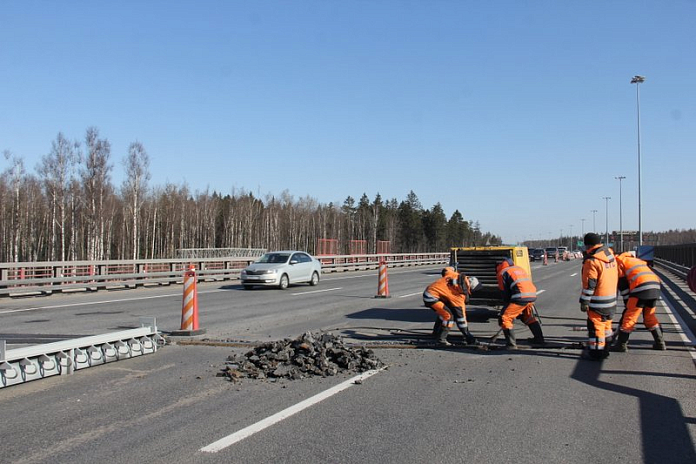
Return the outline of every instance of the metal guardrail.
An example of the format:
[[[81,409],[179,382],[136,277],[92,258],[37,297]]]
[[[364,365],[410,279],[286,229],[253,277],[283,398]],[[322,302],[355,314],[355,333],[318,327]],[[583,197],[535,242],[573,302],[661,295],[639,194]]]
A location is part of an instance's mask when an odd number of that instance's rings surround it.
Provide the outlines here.
[[[37,345],[7,350],[5,340],[0,340],[0,388],[57,375],[67,375],[81,369],[156,352],[159,345],[164,342],[157,329],[155,318],[143,316],[140,320],[140,328]]]
[[[183,283],[183,274],[191,265],[195,268],[199,281],[231,280],[238,279],[240,271],[258,258],[254,256],[237,257],[160,260],[121,260],[94,262],[87,261],[65,262],[40,262],[0,263],[0,297],[6,297],[35,294],[48,294],[73,290],[94,291],[112,288],[134,288],[147,285],[167,285]],[[449,253],[401,253],[399,254],[318,256],[324,273],[373,269],[377,269],[380,261],[384,260],[389,267],[446,264],[449,258]]]
[[[689,267],[678,264],[662,259],[658,258],[654,258],[654,263],[658,265],[667,269],[676,275],[686,280],[690,269]]]

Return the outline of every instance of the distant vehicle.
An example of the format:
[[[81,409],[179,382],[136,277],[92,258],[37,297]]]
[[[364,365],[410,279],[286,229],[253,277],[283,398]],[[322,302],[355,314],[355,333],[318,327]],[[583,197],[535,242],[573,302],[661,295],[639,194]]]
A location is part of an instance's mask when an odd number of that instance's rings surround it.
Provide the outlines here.
[[[554,259],[554,258],[558,252],[558,249],[554,247],[548,247],[550,248],[545,248],[545,252],[547,256],[547,259]]]
[[[318,285],[321,275],[321,263],[315,258],[304,252],[298,251],[277,251],[264,254],[261,258],[241,271],[240,278],[244,289],[250,289],[256,286],[273,286],[285,290],[290,284],[305,283],[314,286]]]
[[[543,260],[545,252],[545,250],[540,248],[534,248],[529,250],[529,257],[530,261],[539,261]]]
[[[559,259],[564,260],[568,260],[568,253],[567,255],[568,248],[564,246],[559,246],[558,249]]]

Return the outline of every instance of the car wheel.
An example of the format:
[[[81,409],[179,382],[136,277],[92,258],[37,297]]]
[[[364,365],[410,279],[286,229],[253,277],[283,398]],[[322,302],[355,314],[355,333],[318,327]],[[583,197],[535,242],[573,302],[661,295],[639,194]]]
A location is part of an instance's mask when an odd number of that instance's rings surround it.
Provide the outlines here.
[[[315,286],[318,285],[319,281],[319,276],[317,272],[312,273],[312,277],[309,283],[311,286]]]
[[[287,289],[287,288],[289,285],[289,280],[287,275],[285,274],[283,274],[280,279],[279,286],[280,289],[283,290]]]
[[[243,286],[244,290],[248,290],[253,289],[253,285],[248,285],[244,284]]]

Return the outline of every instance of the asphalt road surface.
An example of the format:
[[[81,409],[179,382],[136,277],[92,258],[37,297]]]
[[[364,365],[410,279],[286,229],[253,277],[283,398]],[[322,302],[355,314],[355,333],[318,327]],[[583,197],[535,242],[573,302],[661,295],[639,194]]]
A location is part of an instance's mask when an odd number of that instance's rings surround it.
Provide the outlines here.
[[[642,328],[631,336],[629,353],[614,353],[602,363],[581,360],[578,344],[586,339],[584,314],[579,311],[580,261],[533,265],[533,278],[540,292],[538,306],[549,348],[516,350],[434,349],[417,344],[428,342],[435,314],[422,306],[422,289],[439,276],[440,268],[406,268],[389,270],[390,299],[376,299],[377,272],[325,275],[318,287],[295,286],[283,291],[271,289],[245,290],[233,283],[202,283],[198,286],[200,323],[207,333],[194,339],[208,344],[182,344],[190,339],[174,338],[156,353],[28,383],[0,389],[0,463],[134,463],[309,463],[566,463],[696,463],[696,373],[692,343],[673,317],[667,298],[657,307],[669,350],[653,352],[651,335]],[[18,344],[35,342],[49,335],[91,335],[136,326],[138,316],[154,316],[163,333],[180,328],[182,287],[175,286],[0,301],[0,336]],[[248,349],[217,344],[276,340],[322,329],[344,337],[347,342],[369,344],[387,367],[358,380],[354,374],[281,381],[244,380],[235,384],[218,375],[228,356]],[[484,341],[499,329],[486,308],[471,308],[471,332]],[[521,347],[530,332],[517,321],[516,331]],[[453,332],[451,341],[462,339]]]

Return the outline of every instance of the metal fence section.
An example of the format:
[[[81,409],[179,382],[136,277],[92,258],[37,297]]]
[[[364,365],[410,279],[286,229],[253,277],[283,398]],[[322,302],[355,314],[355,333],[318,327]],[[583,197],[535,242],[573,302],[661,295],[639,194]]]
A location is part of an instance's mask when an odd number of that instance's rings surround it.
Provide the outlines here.
[[[63,262],[38,262],[0,263],[0,297],[33,294],[48,294],[73,290],[86,291],[94,291],[112,288],[134,288],[147,285],[167,285],[183,283],[183,274],[191,265],[195,268],[199,281],[231,280],[238,279],[241,270],[256,260],[258,256],[218,258],[212,257],[187,258],[167,260],[127,260],[91,262],[87,261]],[[377,269],[381,260],[386,261],[389,267],[447,264],[449,257],[449,253],[401,253],[397,254],[323,256],[318,258],[322,263],[322,272],[326,273],[358,270]]]
[[[672,245],[662,245],[654,247],[654,256],[656,258],[689,268],[696,266],[696,243],[690,243],[692,244]]]
[[[177,258],[182,259],[217,258],[236,258],[261,257],[268,250],[259,248],[191,248],[189,249],[180,249],[176,250],[176,254]]]
[[[6,350],[6,340],[0,340],[0,388],[57,375],[71,374],[78,370],[133,357],[154,353],[164,340],[158,333],[154,317],[140,318],[140,328],[37,345]]]

